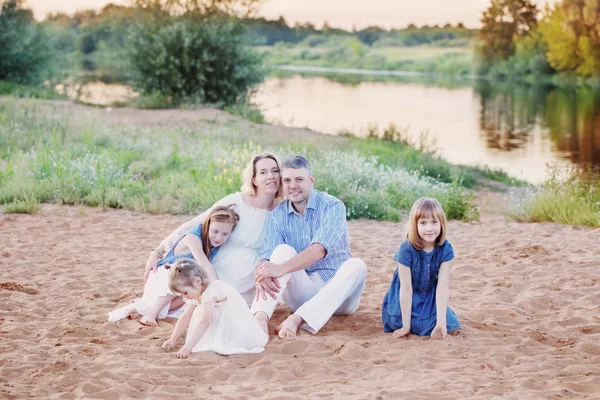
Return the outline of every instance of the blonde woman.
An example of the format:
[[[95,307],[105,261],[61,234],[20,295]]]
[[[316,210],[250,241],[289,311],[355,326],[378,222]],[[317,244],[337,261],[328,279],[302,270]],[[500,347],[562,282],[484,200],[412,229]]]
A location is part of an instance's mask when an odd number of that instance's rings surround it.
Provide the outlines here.
[[[204,222],[214,206],[234,204],[240,220],[227,243],[223,244],[217,253],[211,261],[218,278],[230,284],[240,293],[246,302],[250,306],[254,297],[255,291],[254,271],[260,259],[260,248],[265,232],[265,223],[268,215],[280,203],[282,196],[280,170],[280,164],[276,156],[270,153],[264,153],[255,156],[251,161],[244,172],[241,191],[230,195],[220,200],[212,207],[197,217],[183,224],[163,240],[159,248],[168,252],[176,240],[184,233]],[[156,269],[158,263],[157,252],[153,250],[146,265],[144,280],[146,280],[151,271]]]

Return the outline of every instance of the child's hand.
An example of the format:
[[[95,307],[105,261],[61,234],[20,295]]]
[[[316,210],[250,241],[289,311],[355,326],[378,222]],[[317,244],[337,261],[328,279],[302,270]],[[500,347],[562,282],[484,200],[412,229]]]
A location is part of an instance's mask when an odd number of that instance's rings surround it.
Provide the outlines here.
[[[191,350],[193,349],[187,347],[187,346],[182,347],[177,354],[177,357],[181,359],[185,359],[191,354]]]
[[[161,348],[162,348],[167,351],[169,351],[175,348],[176,346],[176,340],[168,339],[162,344]]]
[[[393,332],[394,335],[396,339],[401,338],[407,336],[410,332],[410,328],[405,326],[403,326],[403,327]]]
[[[436,325],[431,334],[431,338],[434,339],[439,340],[444,339],[447,335],[447,328],[445,324],[441,325]]]

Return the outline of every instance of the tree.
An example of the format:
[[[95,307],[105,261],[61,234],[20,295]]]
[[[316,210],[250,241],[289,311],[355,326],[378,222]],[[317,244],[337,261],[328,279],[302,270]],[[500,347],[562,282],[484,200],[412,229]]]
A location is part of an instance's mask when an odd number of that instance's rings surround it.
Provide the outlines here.
[[[35,22],[32,11],[23,7],[23,0],[0,1],[0,79],[27,84],[38,84],[43,82],[54,74],[56,65],[55,44],[44,26]]]
[[[243,18],[247,18],[256,14],[262,0],[134,0],[135,5],[142,8],[155,9],[163,10],[171,14],[182,14],[188,12],[193,12],[203,14],[224,14]]]
[[[486,62],[491,63],[496,60],[506,59],[514,53],[514,36],[521,37],[528,35],[537,25],[537,17],[539,12],[536,6],[529,0],[491,0],[491,4],[484,12],[481,20],[482,26],[480,33],[481,44],[478,49],[478,52]]]
[[[596,0],[564,0],[548,12],[540,27],[544,40],[548,48],[547,57],[550,65],[558,71],[575,73],[584,76],[589,76],[600,73],[600,2]]]

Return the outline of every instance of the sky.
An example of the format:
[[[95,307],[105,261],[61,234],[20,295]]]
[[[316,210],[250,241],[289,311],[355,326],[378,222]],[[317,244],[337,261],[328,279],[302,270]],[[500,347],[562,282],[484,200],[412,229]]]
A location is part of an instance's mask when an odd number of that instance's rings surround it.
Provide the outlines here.
[[[330,26],[351,29],[354,25],[358,30],[369,26],[376,25],[387,28],[404,28],[411,22],[418,26],[450,23],[454,25],[461,22],[468,27],[475,28],[480,26],[479,20],[483,11],[489,4],[489,0],[263,0],[259,15],[269,19],[276,19],[283,15],[289,26],[297,22],[310,22],[320,28],[326,20]],[[99,9],[111,2],[118,4],[131,4],[126,0],[26,0],[27,6],[33,8],[37,19],[42,19],[49,12],[62,11],[70,14],[80,9]],[[541,8],[547,2],[542,0],[535,1]],[[557,0],[548,0],[551,4]]]

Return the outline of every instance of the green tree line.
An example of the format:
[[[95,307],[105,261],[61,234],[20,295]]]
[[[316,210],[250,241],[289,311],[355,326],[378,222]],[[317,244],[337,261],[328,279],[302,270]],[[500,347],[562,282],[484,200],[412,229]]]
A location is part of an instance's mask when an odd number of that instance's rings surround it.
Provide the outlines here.
[[[487,73],[496,77],[504,77],[560,73],[589,78],[600,75],[600,2],[596,0],[561,0],[552,7],[545,7],[542,11],[529,0],[491,0],[489,7],[485,10],[481,20],[482,26],[479,36],[478,54],[480,58],[480,73]]]

